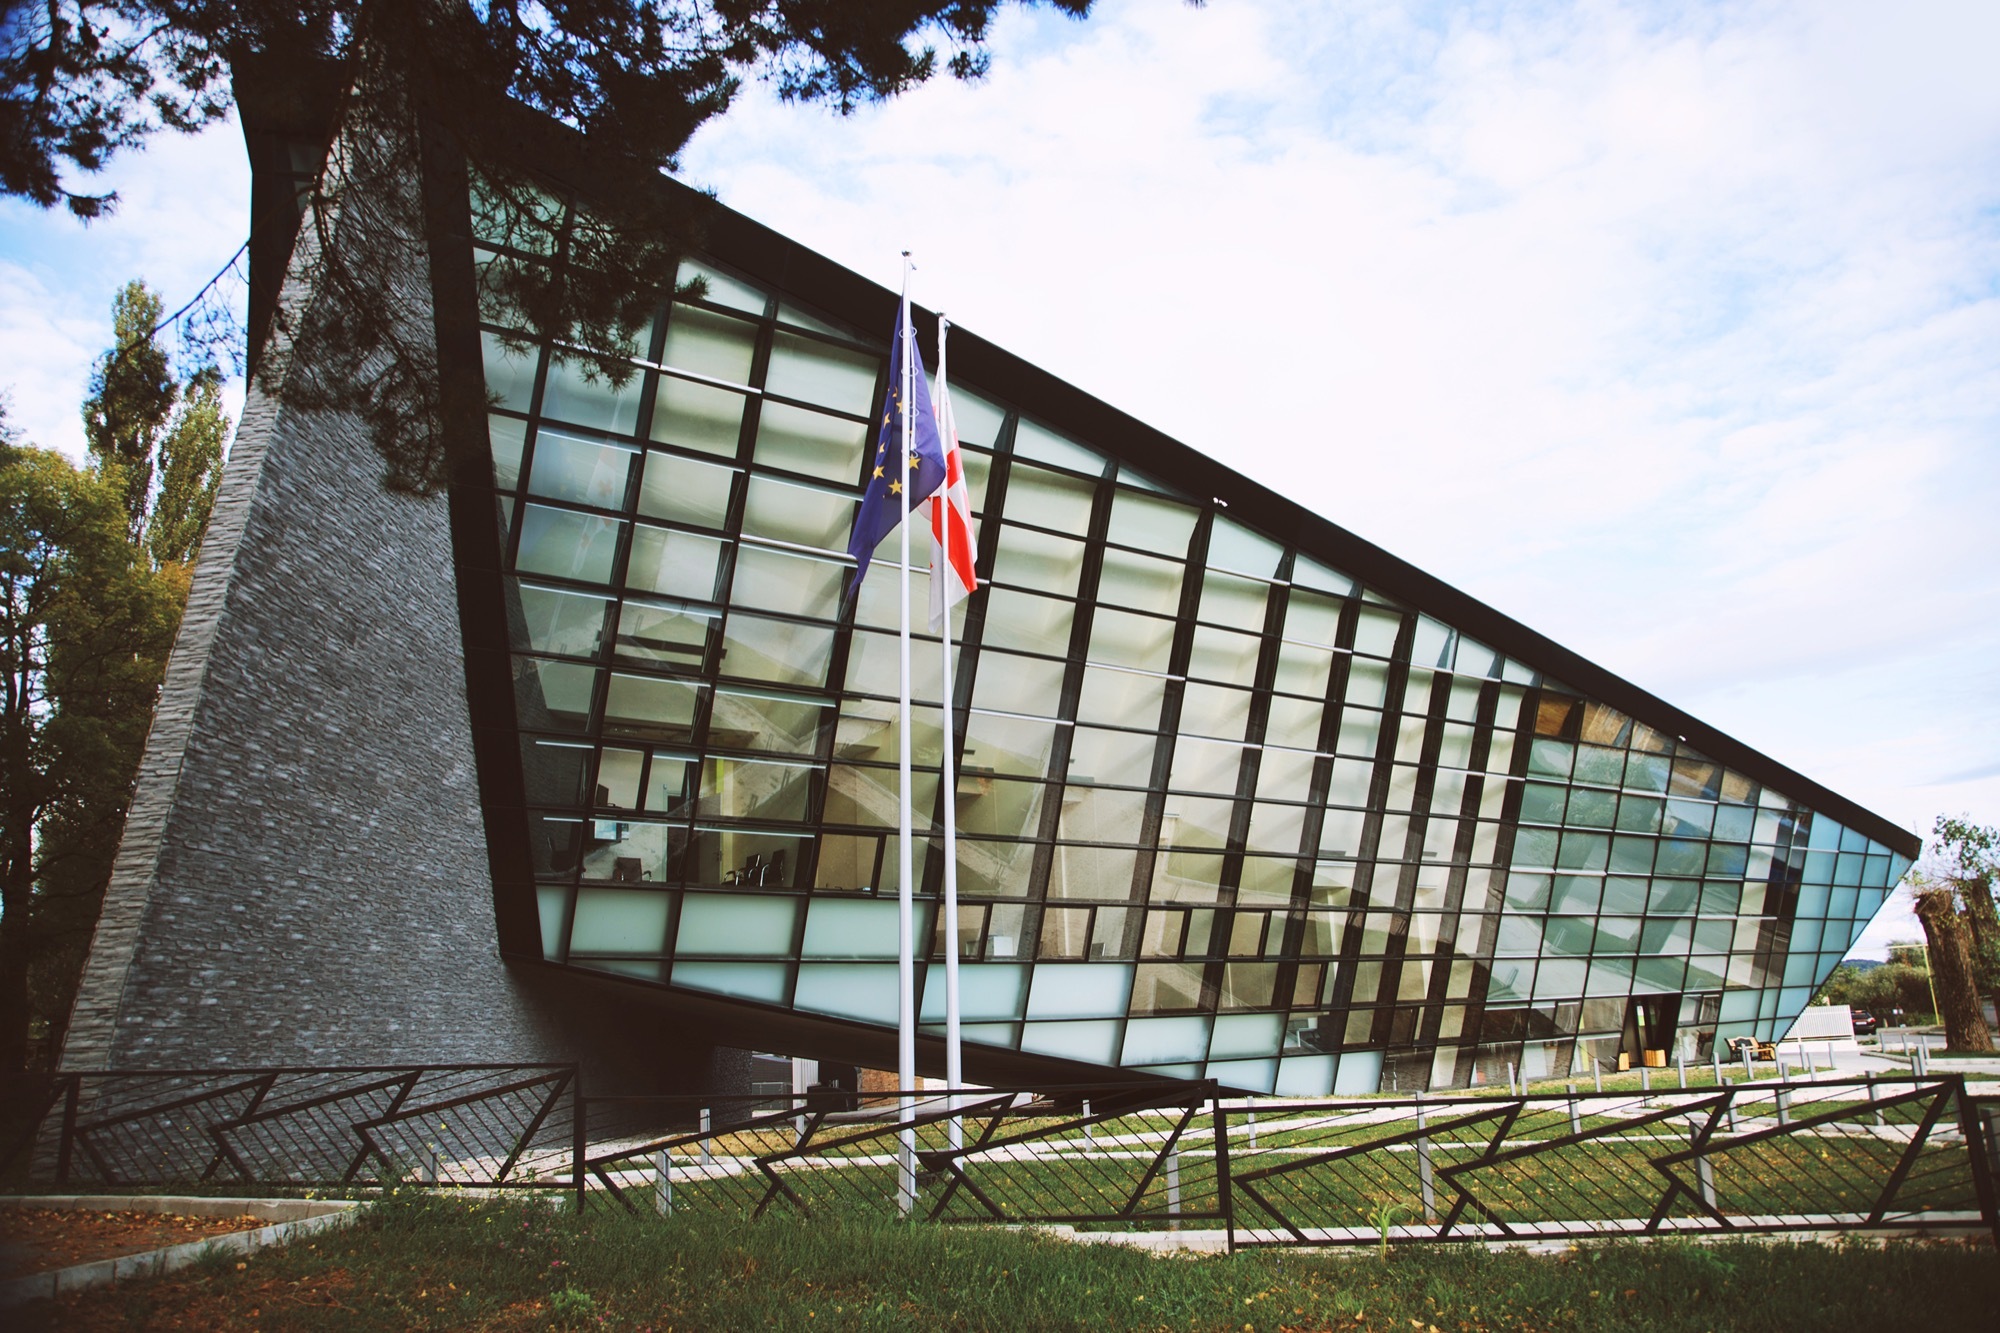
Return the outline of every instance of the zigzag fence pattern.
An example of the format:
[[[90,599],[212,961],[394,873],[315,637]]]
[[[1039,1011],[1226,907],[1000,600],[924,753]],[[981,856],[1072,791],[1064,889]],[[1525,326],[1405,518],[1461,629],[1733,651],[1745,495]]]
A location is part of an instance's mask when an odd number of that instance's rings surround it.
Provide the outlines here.
[[[43,1093],[13,1143],[1,1146],[0,1171],[59,1187],[98,1190],[169,1186],[365,1189],[400,1183],[487,1188],[545,1188],[573,1183],[580,1158],[577,1070],[573,1065],[465,1065],[108,1072],[59,1076]]]
[[[2000,1241],[2000,1098],[1971,1097],[1959,1076],[1749,1083],[1698,1090],[1302,1101],[1225,1099],[1207,1082],[1103,1086],[918,1096],[908,1132],[918,1170],[913,1215],[943,1224],[1065,1224],[1087,1228],[1221,1230],[1234,1247],[1985,1227]],[[267,1186],[357,1189],[396,1183],[484,1189],[559,1189],[629,1209],[750,1219],[776,1210],[896,1216],[903,1131],[894,1095],[861,1106],[814,1098],[584,1097],[573,1065],[473,1066],[119,1073],[66,1076],[51,1089],[0,1169],[61,1187]]]

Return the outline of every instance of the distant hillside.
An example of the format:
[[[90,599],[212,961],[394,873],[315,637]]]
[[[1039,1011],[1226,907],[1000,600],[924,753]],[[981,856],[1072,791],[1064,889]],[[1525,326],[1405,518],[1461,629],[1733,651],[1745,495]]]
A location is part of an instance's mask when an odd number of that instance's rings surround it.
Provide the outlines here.
[[[1858,972],[1865,972],[1884,965],[1883,960],[1863,958],[1844,958],[1841,965],[1852,969]]]

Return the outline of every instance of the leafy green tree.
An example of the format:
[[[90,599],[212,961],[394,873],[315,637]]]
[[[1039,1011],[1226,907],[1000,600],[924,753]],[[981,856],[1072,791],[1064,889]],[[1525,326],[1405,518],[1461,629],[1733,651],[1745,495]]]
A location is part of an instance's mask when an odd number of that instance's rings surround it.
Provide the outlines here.
[[[634,371],[624,350],[677,274],[678,257],[698,242],[705,199],[656,187],[698,127],[728,108],[746,76],[771,80],[784,97],[849,110],[924,82],[942,69],[967,80],[985,71],[988,27],[1004,0],[261,0],[0,0],[0,190],[90,218],[116,204],[76,182],[159,129],[191,129],[223,115],[246,79],[292,90],[324,85],[340,89],[333,133],[339,146],[306,199],[314,232],[300,243],[300,273],[315,296],[310,314],[283,330],[301,353],[266,386],[298,408],[354,414],[368,425],[391,489],[434,493],[452,474],[447,441],[472,438],[444,424],[473,422],[484,404],[441,378],[436,348],[471,329],[475,298],[493,322],[576,347],[585,374],[623,384]],[[525,251],[560,262],[506,257],[481,269],[477,293],[437,265],[463,236],[475,176],[489,210],[505,215]],[[411,274],[429,270],[437,301],[411,300]],[[1082,17],[1091,0],[1026,0]],[[577,211],[573,179],[608,185]]]
[[[2000,990],[2000,909],[1996,909],[1996,894],[2000,894],[2000,829],[1974,824],[1969,819],[1939,816],[1934,823],[1931,864],[1927,872],[1932,880],[1954,893],[1970,934],[1970,949],[1978,984],[1990,997]]]
[[[220,479],[229,426],[220,400],[220,374],[209,367],[184,380],[176,375],[168,353],[154,340],[162,321],[163,303],[140,279],[127,283],[113,299],[113,346],[98,362],[83,410],[87,446],[98,471],[122,490],[129,541],[146,552],[155,568],[193,562]]]
[[[58,454],[22,445],[9,434],[0,445],[0,1070],[11,1076],[28,1067],[31,1029],[60,1026],[97,912],[165,662],[178,622],[187,584],[183,565],[156,572],[130,539],[122,474],[79,469]]]

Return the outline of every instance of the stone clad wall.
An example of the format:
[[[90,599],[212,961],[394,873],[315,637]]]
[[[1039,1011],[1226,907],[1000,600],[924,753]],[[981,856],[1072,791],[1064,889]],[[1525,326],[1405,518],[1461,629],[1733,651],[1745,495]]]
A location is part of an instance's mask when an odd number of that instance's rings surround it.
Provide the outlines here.
[[[637,1090],[706,1082],[740,1064],[646,1022],[604,1023],[603,1012],[626,996],[501,961],[470,725],[447,501],[385,494],[380,461],[356,420],[288,411],[253,383],[168,674],[61,1061],[66,1069],[584,1060],[595,1087]],[[295,275],[285,299],[302,297]]]

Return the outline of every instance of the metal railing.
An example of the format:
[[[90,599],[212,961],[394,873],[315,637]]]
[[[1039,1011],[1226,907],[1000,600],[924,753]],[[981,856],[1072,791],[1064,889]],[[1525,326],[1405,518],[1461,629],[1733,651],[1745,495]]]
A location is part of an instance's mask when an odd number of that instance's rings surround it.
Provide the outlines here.
[[[577,1070],[574,1065],[483,1065],[120,1071],[59,1075],[44,1091],[26,1130],[0,1157],[0,1170],[59,1188],[122,1189],[179,1185],[357,1189],[402,1183],[489,1188],[540,1188],[577,1182],[576,1164],[582,1159]]]
[[[574,1065],[488,1065],[69,1074],[50,1087],[0,1169],[60,1188],[425,1186],[574,1191],[578,1208],[595,1198],[638,1211],[754,1218],[770,1212],[893,1217],[902,1213],[902,1135],[914,1140],[914,1217],[945,1224],[1063,1224],[1088,1228],[1221,1230],[1229,1247],[1984,1227],[2000,1241],[2000,1098],[1971,1098],[1961,1077],[1831,1078],[1633,1092],[1299,1100],[1223,1098],[1213,1082],[1086,1086],[919,1094],[914,1122],[900,1122],[895,1092],[872,1099],[584,1097]]]

